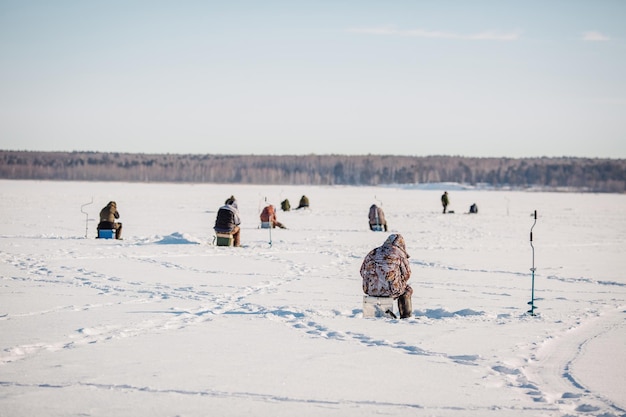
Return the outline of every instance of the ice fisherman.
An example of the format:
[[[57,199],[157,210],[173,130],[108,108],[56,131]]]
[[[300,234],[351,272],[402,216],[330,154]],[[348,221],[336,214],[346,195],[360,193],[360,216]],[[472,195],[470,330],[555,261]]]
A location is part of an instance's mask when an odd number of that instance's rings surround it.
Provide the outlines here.
[[[374,230],[374,226],[381,226],[386,233],[388,229],[387,224],[384,213],[381,207],[377,206],[376,204],[372,204],[369,209],[368,217],[369,219],[369,224],[370,230]],[[379,230],[381,229],[376,229]]]
[[[121,239],[122,229],[122,223],[116,221],[120,216],[119,211],[118,213],[116,202],[111,200],[99,213],[100,221],[97,227],[97,231],[104,230],[115,230],[115,239]]]
[[[261,222],[269,222],[272,228],[279,227],[279,228],[286,229],[284,225],[277,220],[276,211],[273,205],[269,204],[261,211],[260,218]]]
[[[214,230],[219,233],[230,233],[233,237],[233,244],[236,248],[240,246],[240,227],[241,221],[239,215],[237,204],[235,199],[232,195],[218,211],[215,223]]]
[[[307,196],[305,195],[303,195],[300,200],[299,203],[298,207],[296,207],[296,210],[303,208],[308,208],[309,206],[309,200]]]
[[[443,213],[445,214],[447,211],[447,206],[448,206],[450,201],[449,200],[448,192],[446,190],[443,195],[441,197],[441,201],[443,208]]]
[[[399,234],[391,234],[382,245],[370,251],[366,256],[361,266],[360,273],[363,279],[362,284],[364,293],[371,296],[380,297],[391,297],[398,300],[398,307],[401,319],[411,317],[412,313],[412,303],[411,298],[413,290],[407,283],[411,275],[409,256],[406,250],[404,238]]]

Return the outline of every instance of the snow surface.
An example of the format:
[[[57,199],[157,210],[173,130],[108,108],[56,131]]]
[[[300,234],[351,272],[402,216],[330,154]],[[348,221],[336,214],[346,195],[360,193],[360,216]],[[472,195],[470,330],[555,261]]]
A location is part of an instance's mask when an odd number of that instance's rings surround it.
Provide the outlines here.
[[[361,416],[384,415],[423,416],[626,416],[626,195],[469,190],[449,187],[453,214],[442,215],[439,200],[443,188],[395,187],[326,187],[10,181],[0,181],[0,341],[0,416]],[[388,234],[367,230],[367,210],[373,202],[382,202],[391,231],[403,234],[412,258],[413,319],[362,318],[361,261],[369,250],[383,243]],[[242,248],[214,247],[212,227],[217,209],[231,193],[237,197],[242,217]],[[303,193],[310,197],[311,209],[277,213],[288,230],[271,230],[259,228],[258,216],[266,199],[277,206],[286,197],[294,207]],[[124,227],[124,241],[94,239],[97,213],[110,200],[116,200]],[[532,251],[529,238],[535,209],[539,215],[534,231],[536,317],[526,314],[531,296]],[[473,202],[479,205],[478,215],[465,214]]]

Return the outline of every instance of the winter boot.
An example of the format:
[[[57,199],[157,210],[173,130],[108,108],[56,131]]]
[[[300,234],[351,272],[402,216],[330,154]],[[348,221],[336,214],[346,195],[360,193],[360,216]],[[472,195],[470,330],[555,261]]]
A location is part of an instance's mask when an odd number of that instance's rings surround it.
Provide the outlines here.
[[[398,298],[398,309],[400,314],[400,318],[402,319],[411,317],[412,313],[412,308],[411,295],[405,293]]]

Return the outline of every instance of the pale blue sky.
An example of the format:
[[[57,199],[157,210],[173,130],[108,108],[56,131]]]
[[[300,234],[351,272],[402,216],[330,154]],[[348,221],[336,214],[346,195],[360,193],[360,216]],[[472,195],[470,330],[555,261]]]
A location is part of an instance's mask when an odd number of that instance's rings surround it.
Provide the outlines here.
[[[322,0],[312,1],[58,1],[0,0],[0,149],[164,153],[259,154],[361,154],[446,155],[511,157],[562,156],[626,158],[626,1],[591,0],[517,1]]]

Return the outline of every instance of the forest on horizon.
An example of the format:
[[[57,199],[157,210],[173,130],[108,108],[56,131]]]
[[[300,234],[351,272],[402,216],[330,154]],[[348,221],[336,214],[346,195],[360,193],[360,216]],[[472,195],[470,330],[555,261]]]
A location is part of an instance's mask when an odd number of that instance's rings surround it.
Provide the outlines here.
[[[626,160],[570,157],[510,158],[443,156],[359,155],[223,155],[201,154],[145,154],[141,153],[6,151],[0,151],[0,179],[86,181],[225,183],[276,185],[366,185],[370,186],[396,184],[401,185],[437,183],[458,183],[473,186],[487,186],[495,188],[541,188],[570,191],[626,193]]]

